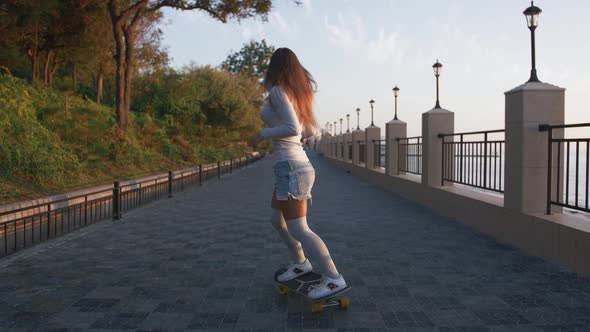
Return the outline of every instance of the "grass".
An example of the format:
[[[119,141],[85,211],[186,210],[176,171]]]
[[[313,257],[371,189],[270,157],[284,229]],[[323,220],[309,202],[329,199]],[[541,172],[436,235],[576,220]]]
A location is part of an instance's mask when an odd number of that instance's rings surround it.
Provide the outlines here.
[[[148,114],[130,114],[131,124],[125,137],[118,137],[115,114],[112,108],[100,105],[70,93],[68,97],[69,104],[67,110],[65,106],[65,93],[6,74],[0,74],[0,156],[0,204],[30,199],[131,178],[242,156],[248,151],[244,142],[230,141],[212,133],[225,132],[212,128],[198,137],[188,137],[181,134],[171,134],[164,121],[154,119]]]

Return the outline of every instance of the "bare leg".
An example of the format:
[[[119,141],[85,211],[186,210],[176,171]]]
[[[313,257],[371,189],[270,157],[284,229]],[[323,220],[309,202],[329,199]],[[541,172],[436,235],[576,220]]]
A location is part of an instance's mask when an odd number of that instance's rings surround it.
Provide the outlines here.
[[[338,278],[339,274],[333,261],[330,256],[329,251],[323,240],[308,227],[306,218],[307,208],[307,200],[289,200],[285,201],[277,201],[280,206],[286,220],[286,224],[289,232],[293,238],[301,242],[302,246],[306,253],[311,256],[315,263],[319,265],[322,272],[332,278]]]

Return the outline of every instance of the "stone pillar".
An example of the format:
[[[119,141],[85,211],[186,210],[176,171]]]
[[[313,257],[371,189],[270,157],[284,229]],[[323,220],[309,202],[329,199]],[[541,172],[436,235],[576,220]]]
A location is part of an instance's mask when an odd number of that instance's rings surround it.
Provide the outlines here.
[[[442,133],[454,133],[454,113],[445,109],[439,108],[435,108],[422,114],[422,134],[423,146],[422,169],[422,184],[429,186],[441,186],[442,172],[442,160],[443,156],[442,145],[442,139],[437,136]]]
[[[343,134],[341,134],[337,136],[337,150],[338,148],[337,155],[337,159],[339,160],[343,160],[342,148],[343,142]]]
[[[565,89],[549,84],[537,82],[528,82],[505,93],[505,133],[506,145],[504,206],[510,209],[525,213],[545,213],[547,197],[548,154],[548,132],[539,131],[539,124],[564,124],[564,117]],[[557,199],[556,181],[557,159],[556,145],[554,145],[552,193],[552,201]],[[563,130],[554,130],[553,138],[563,138]],[[552,211],[558,213],[562,211],[561,207],[553,206]],[[563,159],[558,161],[563,165]],[[564,168],[560,167],[563,175]],[[562,194],[562,188],[558,191]],[[563,150],[561,156],[565,155]]]
[[[391,176],[400,174],[399,171],[399,166],[401,162],[402,166],[405,162],[405,156],[406,155],[402,156],[402,161],[398,159],[399,153],[398,148],[399,144],[398,143],[397,138],[407,138],[407,125],[405,122],[398,120],[390,120],[386,125],[386,151],[385,162],[386,174]]]
[[[353,156],[353,160],[352,161],[354,165],[359,165],[359,146],[358,141],[364,141],[365,137],[364,131],[360,129],[357,129],[352,132]]]
[[[347,162],[351,162],[352,158],[352,155],[349,155],[349,147],[351,143],[352,145],[352,134],[351,132],[347,132],[343,134],[344,146],[344,161]]]
[[[380,127],[374,126],[368,126],[365,130],[366,154],[365,167],[371,169],[375,168],[375,141],[380,139]]]

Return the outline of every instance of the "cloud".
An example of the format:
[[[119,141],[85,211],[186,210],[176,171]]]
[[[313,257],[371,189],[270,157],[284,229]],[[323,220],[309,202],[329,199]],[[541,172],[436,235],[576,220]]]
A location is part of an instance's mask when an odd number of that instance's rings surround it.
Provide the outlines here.
[[[306,13],[308,16],[311,15],[311,14],[313,10],[311,3],[311,0],[301,0],[301,2],[304,8]]]
[[[384,28],[382,26],[376,39],[368,42],[368,60],[372,62],[381,63],[385,62],[390,61],[395,57],[397,49],[398,39],[399,36],[397,32],[393,32],[389,34],[386,33]]]
[[[254,22],[242,25],[241,26],[241,34],[243,39],[246,40],[251,40],[253,39],[258,40],[266,38],[265,30],[263,24],[259,22]]]
[[[326,15],[324,19],[325,26],[328,32],[330,41],[336,46],[338,47],[347,49],[361,47],[364,43],[364,26],[362,18],[360,16],[356,15],[350,19],[345,19],[341,12],[337,13],[338,24],[330,24]]]
[[[279,12],[276,11],[271,13],[270,18],[269,20],[271,25],[278,30],[285,33],[290,33],[292,29],[291,28],[289,24],[287,22]]]

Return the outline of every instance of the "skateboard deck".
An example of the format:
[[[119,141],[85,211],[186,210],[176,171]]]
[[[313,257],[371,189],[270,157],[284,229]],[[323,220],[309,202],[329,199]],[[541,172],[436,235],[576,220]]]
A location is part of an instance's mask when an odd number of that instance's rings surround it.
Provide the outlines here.
[[[274,279],[278,286],[277,288],[279,292],[284,295],[288,295],[291,291],[301,295],[312,302],[312,312],[321,312],[324,307],[333,306],[338,306],[342,309],[347,309],[350,302],[348,299],[341,296],[352,288],[348,285],[338,292],[329,295],[323,298],[315,299],[309,298],[308,294],[311,290],[313,285],[318,285],[321,281],[322,275],[312,271],[298,277],[284,282],[277,280],[277,276],[286,271],[286,267],[275,272]]]

